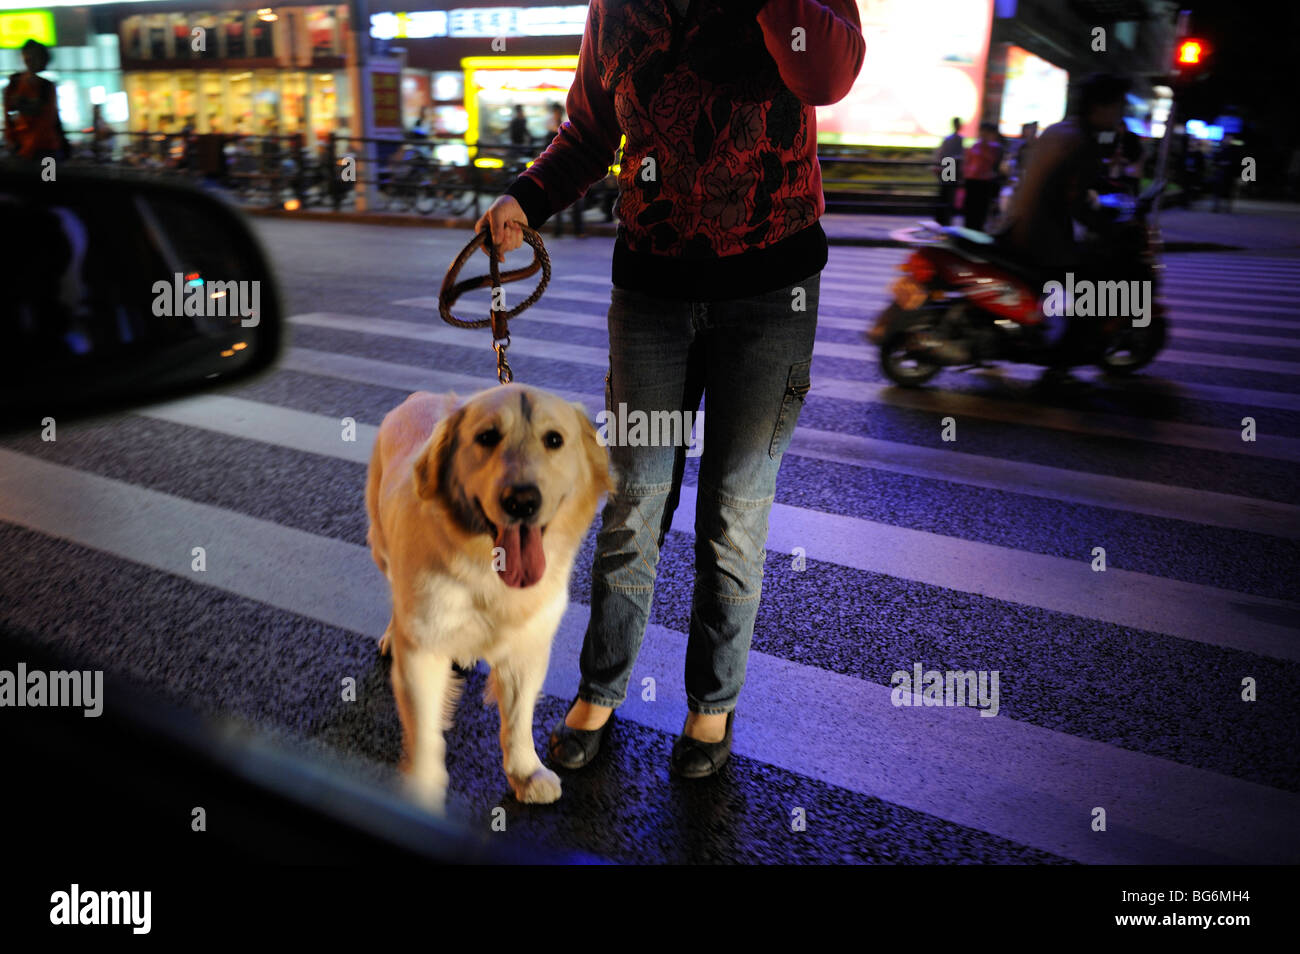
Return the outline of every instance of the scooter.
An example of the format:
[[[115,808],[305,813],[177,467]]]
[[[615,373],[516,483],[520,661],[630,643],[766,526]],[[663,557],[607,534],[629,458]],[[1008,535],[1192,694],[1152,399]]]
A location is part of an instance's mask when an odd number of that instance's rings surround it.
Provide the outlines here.
[[[880,346],[880,368],[891,381],[903,387],[921,387],[945,368],[977,369],[996,361],[1049,365],[1056,346],[1044,305],[1059,306],[1063,298],[1045,287],[1040,272],[1010,256],[990,235],[963,228],[924,222],[891,233],[891,237],[916,248],[899,268],[903,273],[890,287],[893,299],[866,337]],[[1107,374],[1128,375],[1148,365],[1165,346],[1168,319],[1157,297],[1161,267],[1157,260],[1159,236],[1146,217],[1165,183],[1157,181],[1137,198],[1122,191],[1097,194],[1093,205],[1101,214],[1095,237],[1105,253],[1104,272],[1117,280],[1101,284],[1140,288],[1125,283],[1150,282],[1149,314],[1139,317],[1112,313],[1098,318],[1074,317],[1073,321],[1098,321],[1096,363]]]

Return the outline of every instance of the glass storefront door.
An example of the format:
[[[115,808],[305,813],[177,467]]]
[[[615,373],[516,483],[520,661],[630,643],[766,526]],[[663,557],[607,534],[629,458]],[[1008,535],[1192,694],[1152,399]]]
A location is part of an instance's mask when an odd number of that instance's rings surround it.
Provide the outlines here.
[[[159,72],[126,74],[125,83],[130,113],[129,129],[134,132],[149,131],[166,131],[172,129],[176,122],[177,100],[176,78],[174,74]]]
[[[199,115],[198,128],[200,132],[207,133],[229,132],[233,128],[228,119],[228,112],[225,100],[225,85],[228,81],[224,73],[198,72],[198,109]]]
[[[253,72],[253,132],[259,135],[278,135],[283,133],[280,114],[281,95],[280,90],[280,73],[269,70],[258,70]]]
[[[301,72],[281,74],[281,129],[284,134],[296,134],[306,130],[307,89],[306,74]]]
[[[253,108],[253,73],[247,71],[229,75],[227,103],[229,126],[230,131],[237,134],[250,135],[259,131],[255,128]]]
[[[342,75],[337,76],[331,73],[317,73],[311,75],[311,93],[309,105],[311,126],[313,136],[318,143],[322,143],[337,129],[340,115],[338,90],[343,79]]]
[[[198,78],[195,72],[182,72],[177,74],[175,82],[176,100],[175,122],[178,128],[190,127],[197,131],[199,122],[198,111]]]

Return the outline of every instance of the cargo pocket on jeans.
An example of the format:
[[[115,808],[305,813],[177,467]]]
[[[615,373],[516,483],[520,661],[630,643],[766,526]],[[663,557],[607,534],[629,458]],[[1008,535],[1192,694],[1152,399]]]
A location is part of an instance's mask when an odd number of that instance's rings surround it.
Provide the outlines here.
[[[798,417],[810,387],[810,372],[811,360],[796,363],[790,366],[785,391],[769,449],[769,456],[773,459],[779,459],[789,446]]]

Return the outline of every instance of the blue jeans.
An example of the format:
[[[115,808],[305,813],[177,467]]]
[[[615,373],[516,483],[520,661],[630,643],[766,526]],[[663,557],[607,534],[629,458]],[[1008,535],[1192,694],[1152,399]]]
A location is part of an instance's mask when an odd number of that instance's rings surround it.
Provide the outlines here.
[[[696,569],[685,668],[688,707],[698,714],[726,713],[734,709],[743,684],[761,591],[768,526],[777,473],[808,391],[820,287],[820,271],[794,285],[752,297],[711,302],[672,301],[614,287],[609,311],[610,369],[606,379],[606,412],[633,411],[695,412],[706,396],[695,522]],[[622,704],[647,624],[660,552],[678,502],[687,449],[683,440],[678,446],[625,446],[617,442],[611,422],[609,451],[617,485],[603,509],[593,568],[590,620],[582,648],[580,699],[611,708]]]

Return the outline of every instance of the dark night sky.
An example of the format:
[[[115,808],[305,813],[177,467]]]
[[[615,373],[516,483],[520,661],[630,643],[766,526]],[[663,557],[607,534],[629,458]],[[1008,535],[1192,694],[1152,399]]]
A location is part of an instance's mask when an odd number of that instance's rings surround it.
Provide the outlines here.
[[[1300,67],[1300,2],[1265,3],[1254,0],[1188,0],[1181,6],[1192,11],[1191,35],[1205,40],[1211,51],[1202,77],[1191,84],[1183,99],[1188,114],[1212,119],[1227,105],[1238,105],[1244,116],[1256,124],[1255,132],[1276,141],[1296,143],[1297,89],[1296,69]]]

